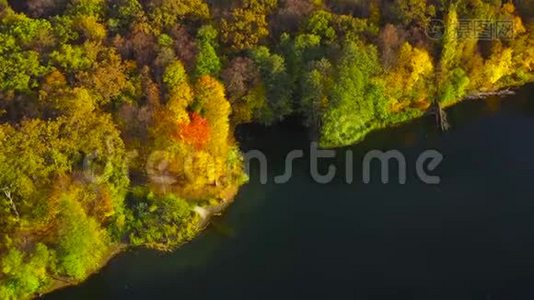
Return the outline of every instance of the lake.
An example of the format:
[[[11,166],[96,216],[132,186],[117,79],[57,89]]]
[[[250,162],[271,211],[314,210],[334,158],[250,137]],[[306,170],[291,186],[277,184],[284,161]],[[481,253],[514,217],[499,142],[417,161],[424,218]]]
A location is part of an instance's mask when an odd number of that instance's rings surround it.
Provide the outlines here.
[[[287,184],[259,183],[258,164],[252,164],[251,179],[224,215],[213,220],[213,224],[196,239],[173,253],[163,253],[142,249],[133,249],[115,258],[100,272],[79,286],[68,288],[43,297],[48,300],[73,299],[77,300],[92,299],[225,299],[238,300],[261,299],[448,299],[534,299],[534,85],[520,89],[517,95],[462,103],[448,110],[448,119],[453,127],[446,133],[439,132],[430,116],[397,127],[375,132],[360,144],[338,151],[338,159],[324,159],[320,165],[323,172],[331,162],[341,169],[344,163],[344,150],[354,151],[356,179],[358,179],[358,159],[371,149],[397,149],[407,157],[408,181],[403,185],[394,180],[388,184],[380,184],[380,164],[373,164],[372,184],[363,184],[361,179],[347,185],[342,170],[331,184],[314,183],[307,158],[295,162],[292,179]],[[244,151],[255,149],[263,151],[269,159],[269,175],[283,174],[285,156],[291,149],[309,149],[308,132],[291,121],[274,127],[247,126],[236,131]],[[426,149],[438,149],[445,159],[432,174],[441,176],[440,185],[425,185],[415,175],[414,161]]]

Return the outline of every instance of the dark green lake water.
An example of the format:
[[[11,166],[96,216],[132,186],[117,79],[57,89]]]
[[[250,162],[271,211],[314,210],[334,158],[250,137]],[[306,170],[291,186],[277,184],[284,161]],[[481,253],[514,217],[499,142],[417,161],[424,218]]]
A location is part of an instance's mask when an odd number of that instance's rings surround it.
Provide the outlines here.
[[[357,162],[366,151],[373,149],[398,149],[407,156],[409,174],[407,184],[380,184],[378,172],[372,184],[365,185],[359,180],[348,186],[341,175],[330,185],[315,184],[309,174],[309,164],[304,159],[295,164],[293,179],[285,185],[259,184],[256,165],[252,171],[251,182],[243,187],[234,204],[197,239],[173,253],[162,253],[140,249],[132,250],[115,258],[99,273],[80,286],[68,288],[43,297],[48,300],[71,299],[75,300],[96,299],[224,299],[239,300],[262,299],[502,299],[534,299],[534,86],[522,88],[517,95],[501,99],[492,98],[482,101],[465,102],[449,110],[449,120],[453,128],[447,133],[438,133],[429,117],[402,126],[373,133],[361,144],[352,147]],[[293,149],[309,149],[306,130],[290,124],[269,128],[243,127],[237,132],[244,150],[261,149],[269,158],[271,175],[282,174],[286,152]],[[441,175],[442,181],[438,186],[424,185],[415,176],[414,162],[418,154],[425,149],[438,149],[446,157],[434,174]],[[342,166],[343,150],[339,150],[339,160],[329,160]]]

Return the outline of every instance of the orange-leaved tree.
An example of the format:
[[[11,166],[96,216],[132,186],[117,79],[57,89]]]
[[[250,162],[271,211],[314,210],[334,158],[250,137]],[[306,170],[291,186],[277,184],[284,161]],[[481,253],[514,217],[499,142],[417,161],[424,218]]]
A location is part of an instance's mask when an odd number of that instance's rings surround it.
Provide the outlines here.
[[[208,121],[198,113],[194,112],[190,114],[190,121],[179,124],[178,133],[178,138],[186,143],[191,145],[197,150],[201,150],[206,146],[209,141],[210,137],[210,127]]]

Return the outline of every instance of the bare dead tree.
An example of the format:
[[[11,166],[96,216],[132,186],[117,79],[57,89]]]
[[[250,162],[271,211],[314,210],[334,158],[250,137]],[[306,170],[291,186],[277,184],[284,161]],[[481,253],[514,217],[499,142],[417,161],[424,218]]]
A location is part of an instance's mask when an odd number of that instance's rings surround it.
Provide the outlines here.
[[[20,219],[20,215],[18,211],[17,207],[13,199],[12,191],[11,190],[9,187],[5,187],[0,190],[4,193],[4,194],[10,205],[12,210],[15,214],[16,215],[16,219],[18,220]]]

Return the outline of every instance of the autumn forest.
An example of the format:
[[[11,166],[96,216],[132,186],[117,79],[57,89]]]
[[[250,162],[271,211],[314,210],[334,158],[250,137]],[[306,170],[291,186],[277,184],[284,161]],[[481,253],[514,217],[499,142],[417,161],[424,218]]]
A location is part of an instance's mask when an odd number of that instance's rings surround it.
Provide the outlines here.
[[[436,106],[445,108],[471,96],[516,87],[534,81],[534,1],[493,0],[118,0],[0,0],[0,299],[27,299],[62,286],[79,283],[104,265],[110,257],[131,245],[169,251],[194,238],[206,223],[201,212],[222,211],[248,179],[234,130],[238,125],[254,123],[270,126],[292,116],[300,120],[323,147],[338,147],[358,143],[371,131],[420,117]],[[470,20],[486,20],[483,24],[467,24]]]

